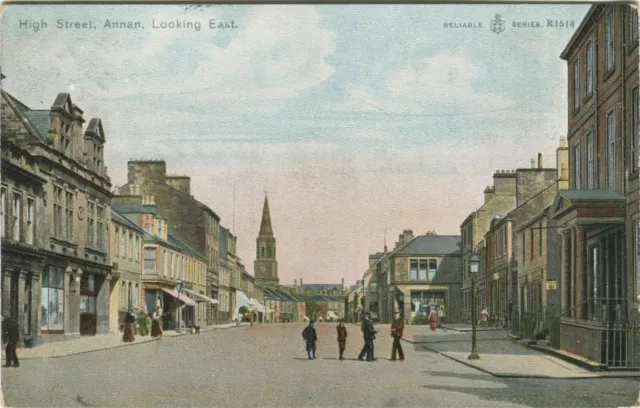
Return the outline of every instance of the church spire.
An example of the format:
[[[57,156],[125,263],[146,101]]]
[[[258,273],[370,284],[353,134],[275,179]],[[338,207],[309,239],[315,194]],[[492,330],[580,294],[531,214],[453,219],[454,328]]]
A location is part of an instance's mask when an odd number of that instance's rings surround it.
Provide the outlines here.
[[[271,224],[270,214],[268,202],[268,198],[265,194],[265,196],[262,219],[259,234],[260,236],[269,235],[273,236],[273,232]]]

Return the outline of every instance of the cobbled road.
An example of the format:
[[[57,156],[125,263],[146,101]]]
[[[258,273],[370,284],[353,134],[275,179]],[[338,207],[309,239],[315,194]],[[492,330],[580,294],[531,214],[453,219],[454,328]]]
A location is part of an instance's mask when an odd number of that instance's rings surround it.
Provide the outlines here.
[[[318,324],[318,360],[307,360],[301,335],[303,324],[260,325],[212,331],[197,335],[163,339],[160,343],[148,343],[60,358],[21,361],[21,368],[2,368],[2,384],[6,405],[12,407],[72,407],[76,406],[161,407],[215,406],[220,407],[296,407],[307,406],[358,407],[597,407],[620,407],[632,405],[638,395],[639,383],[631,379],[552,380],[497,378],[425,350],[422,346],[403,342],[407,360],[403,362],[389,362],[391,341],[388,326],[380,326],[376,346],[377,362],[357,362],[356,357],[363,343],[359,326],[348,324],[347,361],[338,361],[335,324]],[[481,341],[480,348],[490,346]]]

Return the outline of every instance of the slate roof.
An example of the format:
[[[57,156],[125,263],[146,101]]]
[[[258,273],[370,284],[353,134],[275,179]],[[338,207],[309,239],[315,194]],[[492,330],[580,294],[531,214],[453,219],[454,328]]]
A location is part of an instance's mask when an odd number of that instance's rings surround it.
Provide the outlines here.
[[[31,111],[31,109],[14,97],[8,93],[0,89],[1,94],[6,100],[8,105],[14,112],[23,122],[23,124],[31,136],[36,138],[43,142],[46,140],[45,138],[48,133],[48,126],[46,132],[42,134],[27,115],[28,112],[49,112],[47,111]]]
[[[132,229],[133,229],[144,234],[145,232],[142,228],[137,225],[126,217],[122,215],[116,211],[112,208],[111,211],[111,219],[116,222],[120,223],[120,224]]]
[[[155,215],[158,219],[167,219],[158,214],[156,206],[150,205],[125,204],[123,205],[119,205],[112,207],[122,214],[151,214]]]
[[[168,234],[167,242],[172,245],[177,247],[183,252],[189,255],[200,258],[203,260],[206,258],[196,250],[192,248],[187,244],[170,234]]]
[[[24,112],[25,116],[27,117],[39,134],[38,136],[44,141],[47,136],[49,131],[50,125],[50,110],[30,110]]]
[[[441,255],[460,254],[461,248],[460,244],[461,240],[461,236],[428,235],[423,235],[417,237],[404,247],[394,254],[397,255]]]
[[[342,293],[343,289],[341,282],[340,284],[305,284],[301,285],[301,292],[305,293],[307,289],[309,289],[313,292],[316,293],[322,290],[330,291],[335,290],[341,291]]]
[[[626,200],[625,197],[620,195],[616,192],[612,190],[606,189],[586,189],[582,190],[561,190],[560,193],[561,196],[571,201],[603,201]]]

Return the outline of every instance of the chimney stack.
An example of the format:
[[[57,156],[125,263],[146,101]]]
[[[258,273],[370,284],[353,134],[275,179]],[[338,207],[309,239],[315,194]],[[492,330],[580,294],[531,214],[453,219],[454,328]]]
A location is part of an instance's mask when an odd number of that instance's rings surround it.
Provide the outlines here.
[[[567,146],[567,140],[566,136],[562,136],[560,139],[560,147],[562,148],[566,148]]]
[[[346,289],[345,288],[344,282],[344,278],[341,279],[342,285],[342,290]]]
[[[542,153],[538,153],[538,168],[541,169],[543,168],[543,158]]]
[[[562,165],[561,170],[561,175],[560,180],[563,181],[568,181],[569,177],[568,176],[568,170],[566,166],[564,165]]]
[[[298,286],[297,283],[297,279],[294,279],[294,286],[297,287]]]
[[[304,285],[303,284],[303,280],[304,279],[300,278],[300,286]]]

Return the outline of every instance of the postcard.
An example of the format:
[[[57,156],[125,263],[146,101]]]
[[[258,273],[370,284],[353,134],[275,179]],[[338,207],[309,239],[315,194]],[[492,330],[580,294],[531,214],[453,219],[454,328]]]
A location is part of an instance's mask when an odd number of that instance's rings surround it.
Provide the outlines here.
[[[2,406],[20,407],[83,406],[350,407],[623,407],[640,401],[640,127],[637,5],[628,3],[430,4],[36,4],[8,2],[0,6],[1,260]]]

